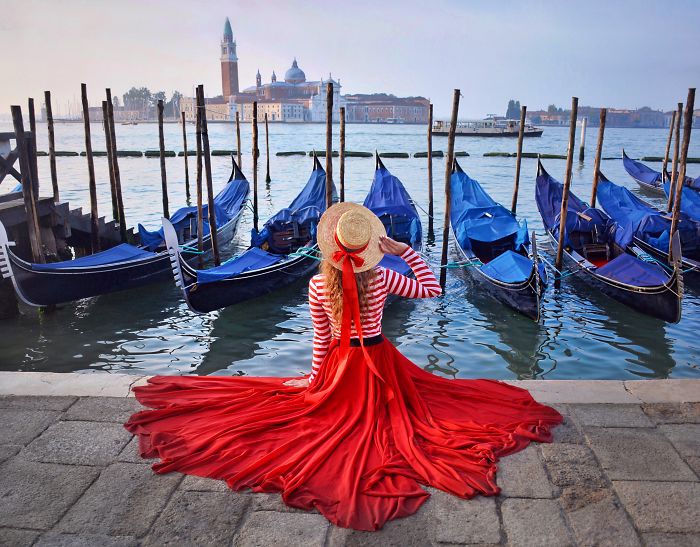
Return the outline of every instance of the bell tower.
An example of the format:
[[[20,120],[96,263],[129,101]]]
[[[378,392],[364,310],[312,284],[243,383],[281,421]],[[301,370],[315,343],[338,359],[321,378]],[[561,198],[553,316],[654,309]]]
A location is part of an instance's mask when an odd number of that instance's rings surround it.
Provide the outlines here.
[[[229,18],[227,16],[225,24],[223,38],[221,44],[221,61],[222,83],[222,93],[225,98],[239,93],[238,65],[237,64],[238,59],[236,53],[236,43],[233,38],[233,33]]]

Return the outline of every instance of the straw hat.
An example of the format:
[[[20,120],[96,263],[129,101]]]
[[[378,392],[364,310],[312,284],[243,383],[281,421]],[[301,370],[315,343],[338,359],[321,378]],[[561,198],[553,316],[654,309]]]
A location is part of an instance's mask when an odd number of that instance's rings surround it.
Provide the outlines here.
[[[369,209],[361,205],[349,202],[343,202],[332,205],[321,217],[317,230],[317,241],[323,257],[335,267],[342,270],[344,260],[337,261],[333,258],[337,251],[342,250],[340,244],[348,251],[362,250],[356,254],[363,259],[364,263],[360,266],[353,265],[355,274],[366,271],[376,266],[382,259],[384,254],[379,247],[379,238],[386,235],[386,231],[380,219]]]

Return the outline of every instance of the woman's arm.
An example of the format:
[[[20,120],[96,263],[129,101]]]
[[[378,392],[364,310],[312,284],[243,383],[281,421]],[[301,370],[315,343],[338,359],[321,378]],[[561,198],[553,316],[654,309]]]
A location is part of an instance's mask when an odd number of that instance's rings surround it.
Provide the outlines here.
[[[384,243],[382,249],[386,252],[396,249],[397,252],[393,252],[390,254],[399,254],[411,268],[416,278],[412,279],[389,269],[385,270],[385,280],[387,291],[392,294],[410,298],[428,298],[438,296],[442,292],[439,284],[435,276],[426,263],[415,250],[406,244],[400,255],[394,245],[400,245],[392,240],[393,245]]]
[[[325,310],[322,305],[319,290],[313,278],[309,281],[309,306],[314,329],[312,369],[309,379],[309,383],[313,382],[327,353],[332,335],[330,323]]]

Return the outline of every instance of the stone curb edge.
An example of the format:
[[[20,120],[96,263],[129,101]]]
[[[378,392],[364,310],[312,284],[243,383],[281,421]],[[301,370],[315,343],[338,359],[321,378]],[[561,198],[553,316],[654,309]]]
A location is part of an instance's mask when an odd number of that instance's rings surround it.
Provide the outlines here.
[[[616,404],[667,403],[700,402],[700,379],[681,379],[651,380],[509,380],[508,383],[528,390],[537,401],[544,403],[596,404]],[[151,376],[113,373],[70,373],[14,372],[0,371],[0,396],[71,396],[90,397],[133,397],[132,387],[144,385]]]

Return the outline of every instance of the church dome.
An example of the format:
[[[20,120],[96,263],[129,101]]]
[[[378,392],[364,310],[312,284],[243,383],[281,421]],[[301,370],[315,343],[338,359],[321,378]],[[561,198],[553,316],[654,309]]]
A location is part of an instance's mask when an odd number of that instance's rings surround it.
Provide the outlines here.
[[[286,83],[302,83],[306,81],[305,73],[298,66],[296,59],[294,59],[291,68],[286,71],[284,79]]]

